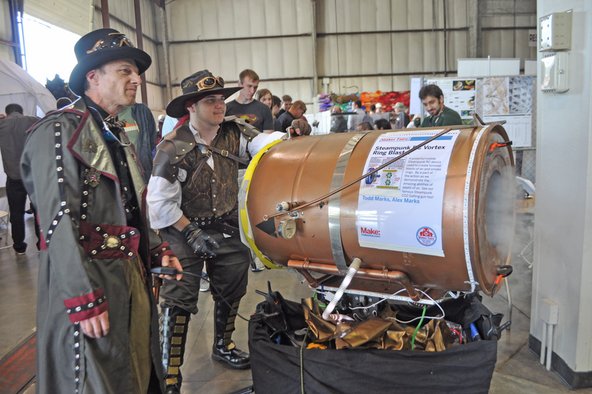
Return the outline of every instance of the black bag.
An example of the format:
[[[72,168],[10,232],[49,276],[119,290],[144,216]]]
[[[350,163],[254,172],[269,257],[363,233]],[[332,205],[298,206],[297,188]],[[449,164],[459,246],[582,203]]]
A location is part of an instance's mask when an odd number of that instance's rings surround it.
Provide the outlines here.
[[[265,301],[259,304],[249,323],[249,345],[254,389],[257,394],[298,393],[318,394],[353,393],[420,393],[424,394],[447,393],[460,393],[475,394],[488,392],[496,361],[498,332],[489,336],[492,340],[481,340],[453,347],[443,352],[399,351],[372,349],[324,350],[294,347],[298,340],[291,332],[306,328],[301,304],[284,299],[279,293],[270,291]],[[454,321],[450,316],[461,316],[457,319],[475,323],[481,332],[495,332],[502,315],[491,315],[476,296],[453,301],[447,308],[447,319]]]

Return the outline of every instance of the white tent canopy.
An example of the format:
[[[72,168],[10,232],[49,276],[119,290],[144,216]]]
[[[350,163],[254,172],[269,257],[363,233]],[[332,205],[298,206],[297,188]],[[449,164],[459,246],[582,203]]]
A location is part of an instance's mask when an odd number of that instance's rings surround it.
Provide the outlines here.
[[[25,115],[34,115],[41,116],[51,110],[56,109],[56,101],[48,89],[38,82],[25,71],[15,63],[0,59],[0,112],[4,112],[5,106],[11,103],[15,103],[19,104],[23,107]]]
[[[46,113],[56,108],[56,100],[46,87],[38,82],[25,71],[15,63],[0,59],[0,113],[3,113],[6,105],[13,103],[21,105],[25,115],[31,115],[42,116]],[[6,176],[0,159],[0,187],[4,187],[6,180]]]

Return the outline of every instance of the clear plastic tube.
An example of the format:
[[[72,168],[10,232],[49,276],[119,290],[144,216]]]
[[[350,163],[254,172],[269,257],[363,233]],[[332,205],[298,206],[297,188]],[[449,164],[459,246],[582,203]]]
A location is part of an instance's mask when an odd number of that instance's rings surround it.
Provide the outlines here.
[[[361,264],[361,260],[355,257],[349,267],[348,273],[347,273],[342,282],[335,295],[327,307],[322,314],[322,318],[325,320],[329,320],[330,315],[348,287],[359,268]]]

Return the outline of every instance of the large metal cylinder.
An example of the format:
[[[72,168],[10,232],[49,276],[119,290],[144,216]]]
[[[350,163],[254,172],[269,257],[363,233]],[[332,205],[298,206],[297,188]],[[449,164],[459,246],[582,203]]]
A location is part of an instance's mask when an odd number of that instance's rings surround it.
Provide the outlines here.
[[[382,163],[398,155],[442,129],[422,129],[360,133],[347,133],[302,137],[282,142],[271,147],[247,172],[251,174],[246,200],[246,207],[254,241],[258,249],[274,263],[285,266],[294,261],[306,262],[311,271],[328,272],[319,267],[332,267],[331,272],[344,275],[348,264],[356,257],[362,260],[362,269],[368,273],[385,273],[383,281],[388,282],[388,272],[401,272],[407,275],[413,287],[439,289],[445,291],[481,291],[491,295],[496,291],[497,267],[508,263],[513,235],[514,177],[513,158],[507,135],[500,125],[454,129],[443,136],[370,176],[319,202],[299,209],[294,209],[355,180]]]

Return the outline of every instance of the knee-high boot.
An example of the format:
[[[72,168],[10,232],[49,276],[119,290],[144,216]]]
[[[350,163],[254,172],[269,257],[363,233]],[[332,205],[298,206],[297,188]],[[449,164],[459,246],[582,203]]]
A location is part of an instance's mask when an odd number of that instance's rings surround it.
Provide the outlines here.
[[[161,318],[161,333],[162,359],[165,377],[166,389],[165,394],[176,394],[180,393],[182,378],[180,368],[183,363],[188,327],[190,319],[190,313],[178,307],[163,307]]]
[[[238,310],[240,299],[232,301],[231,306],[222,300],[215,302],[215,336],[212,354],[212,358],[218,361],[225,363],[232,368],[241,369],[245,369],[250,367],[250,358],[249,354],[237,348],[231,338],[233,332],[235,328],[234,324]]]

